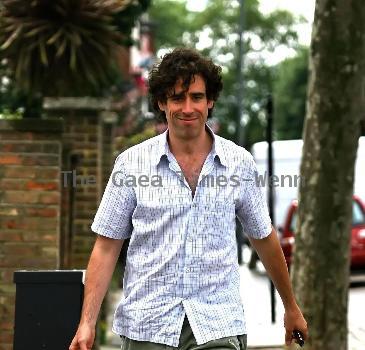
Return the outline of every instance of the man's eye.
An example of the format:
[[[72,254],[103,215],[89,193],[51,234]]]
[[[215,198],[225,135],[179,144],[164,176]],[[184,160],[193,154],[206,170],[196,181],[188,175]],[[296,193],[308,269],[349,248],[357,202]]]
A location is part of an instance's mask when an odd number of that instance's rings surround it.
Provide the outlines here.
[[[171,97],[172,101],[182,101],[183,97],[179,96],[175,96]]]

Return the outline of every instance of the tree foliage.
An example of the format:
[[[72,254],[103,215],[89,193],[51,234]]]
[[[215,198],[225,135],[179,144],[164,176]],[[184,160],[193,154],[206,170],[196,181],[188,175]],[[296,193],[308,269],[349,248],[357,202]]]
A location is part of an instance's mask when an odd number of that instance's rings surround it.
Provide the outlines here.
[[[0,62],[0,119],[5,118],[39,117],[41,112],[42,104],[42,99],[39,94],[35,94],[31,97],[29,96],[16,85],[14,81],[12,71],[6,61],[5,59]]]
[[[149,5],[150,0],[108,0],[104,1],[98,0],[61,0],[57,1],[39,0],[26,1],[16,0],[2,0],[0,7],[0,57],[2,65],[2,73],[12,84],[2,84],[2,99],[11,98],[10,103],[4,103],[2,109],[8,105],[15,105],[25,107],[31,105],[35,99],[44,94],[48,96],[74,96],[87,95],[100,96],[119,77],[120,73],[115,63],[115,51],[117,46],[131,44],[130,33],[136,19]],[[17,103],[23,101],[25,95],[25,106]]]
[[[201,12],[188,12],[185,7],[186,3],[169,0],[155,0],[149,10],[150,17],[156,24],[157,49],[168,48],[184,45],[196,48],[219,64],[223,67],[224,90],[215,107],[214,117],[218,119],[221,125],[220,134],[232,139],[236,138],[238,118],[237,113],[237,81],[238,49],[239,5],[238,1],[212,0],[208,1],[206,9]],[[246,146],[264,138],[264,132],[265,120],[262,109],[267,95],[272,92],[273,69],[265,61],[262,52],[273,52],[280,44],[295,48],[297,44],[297,35],[293,27],[297,20],[287,11],[276,11],[266,15],[262,14],[259,10],[259,2],[255,0],[246,0],[245,4],[244,63],[244,98]]]
[[[306,99],[308,80],[308,49],[303,47],[294,58],[287,59],[280,63],[277,68],[273,85],[275,106],[276,137],[281,140],[286,139],[298,139],[302,138],[303,126],[306,109]]]
[[[154,0],[148,10],[149,16],[154,28],[154,33],[155,45],[158,49],[175,47],[183,45],[183,34],[185,30],[189,30],[189,26],[192,21],[191,17],[192,15],[186,8],[185,2],[178,2],[170,0]]]
[[[96,87],[100,82],[104,83],[106,79],[106,67],[109,67],[113,49],[117,43],[121,40],[120,36],[111,24],[113,11],[119,10],[109,5],[100,6],[100,2],[96,0],[71,1],[65,0],[51,2],[42,0],[28,1],[4,0],[1,16],[1,47],[3,55],[8,59],[14,72],[14,76],[20,87],[27,92],[41,92],[46,90],[48,94],[55,95],[73,90],[85,88],[85,81]]]

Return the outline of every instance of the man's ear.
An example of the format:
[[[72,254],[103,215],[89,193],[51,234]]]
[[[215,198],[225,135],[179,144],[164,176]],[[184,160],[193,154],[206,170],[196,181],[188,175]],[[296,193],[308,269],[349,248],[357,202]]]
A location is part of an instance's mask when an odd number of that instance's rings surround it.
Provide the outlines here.
[[[158,104],[158,106],[161,111],[165,111],[165,104],[159,101]]]
[[[208,100],[207,106],[209,110],[210,109],[213,108],[214,104],[214,101],[212,100]]]

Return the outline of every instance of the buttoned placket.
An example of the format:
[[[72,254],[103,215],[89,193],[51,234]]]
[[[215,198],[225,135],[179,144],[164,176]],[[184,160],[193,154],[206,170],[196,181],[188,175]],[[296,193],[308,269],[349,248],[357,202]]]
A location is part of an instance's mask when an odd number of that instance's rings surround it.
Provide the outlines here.
[[[194,197],[192,195],[192,191],[186,179],[183,175],[182,171],[179,165],[174,156],[170,153],[169,162],[169,168],[176,174],[183,185],[189,190],[191,201],[191,207],[186,224],[186,228],[185,230],[187,234],[185,238],[185,252],[183,274],[183,285],[184,287],[182,293],[183,293],[182,297],[185,298],[189,297],[194,290],[187,288],[188,286],[192,286],[191,277],[194,272],[194,268],[192,267],[192,263],[189,259],[193,258],[193,251],[194,238],[190,233],[194,231],[190,227],[194,224],[191,219],[196,211],[199,207],[198,203],[200,191],[205,190],[200,185],[202,179],[210,174],[214,167],[214,157],[211,152],[205,160],[202,169],[200,173],[195,192]]]

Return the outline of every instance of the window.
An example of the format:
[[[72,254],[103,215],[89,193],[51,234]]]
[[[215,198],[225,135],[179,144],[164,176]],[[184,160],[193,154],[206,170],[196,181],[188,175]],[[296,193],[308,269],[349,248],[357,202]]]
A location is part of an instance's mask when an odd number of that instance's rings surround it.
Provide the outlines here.
[[[352,220],[352,225],[355,226],[360,225],[364,225],[365,223],[365,215],[361,207],[358,202],[354,201],[353,201]]]
[[[294,236],[295,234],[297,219],[297,209],[295,209],[292,215],[292,217],[290,225],[290,230],[293,234]]]

